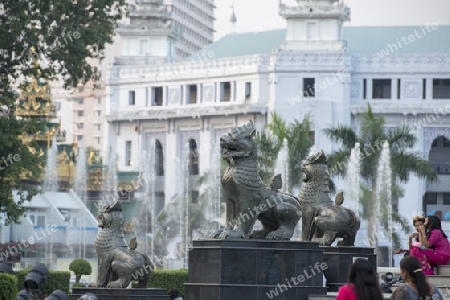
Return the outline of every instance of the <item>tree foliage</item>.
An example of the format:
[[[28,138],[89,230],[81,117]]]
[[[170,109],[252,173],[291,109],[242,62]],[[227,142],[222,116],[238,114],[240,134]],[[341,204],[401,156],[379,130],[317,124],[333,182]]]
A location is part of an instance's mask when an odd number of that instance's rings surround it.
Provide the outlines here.
[[[43,129],[43,123],[17,118],[16,113],[18,89],[25,86],[26,82],[34,78],[48,80],[63,80],[66,87],[74,87],[92,80],[96,81],[99,77],[98,69],[90,64],[96,60],[103,58],[106,43],[111,43],[116,23],[126,12],[125,0],[104,0],[100,1],[82,0],[3,0],[0,7],[0,158],[4,168],[9,155],[18,155],[21,159],[8,164],[8,168],[0,169],[0,213],[6,213],[6,223],[17,222],[24,211],[22,204],[38,192],[25,184],[40,179],[44,158],[37,156],[32,150],[37,144],[25,145],[20,136],[25,132],[32,134]],[[13,202],[12,191],[16,191],[20,199],[18,203]]]
[[[313,126],[311,113],[306,115],[301,122],[297,120],[289,124],[280,116],[272,111],[271,120],[266,126],[268,132],[260,132],[256,139],[258,146],[258,159],[260,166],[260,174],[265,183],[274,175],[274,169],[277,156],[283,145],[283,141],[287,141],[288,155],[288,161],[289,181],[288,185],[291,189],[295,186],[299,185],[301,181],[301,166],[302,160],[305,160],[314,142],[310,136]]]
[[[69,266],[69,270],[73,272],[75,272],[74,273],[76,277],[76,283],[79,283],[79,279],[80,280],[82,275],[90,275],[92,272],[92,268],[90,264],[87,260],[80,258],[79,258],[72,261]]]
[[[387,220],[387,203],[381,203],[381,216],[375,216],[377,204],[376,194],[377,180],[377,169],[381,151],[381,146],[385,141],[389,144],[391,156],[392,181],[391,198],[393,203],[397,202],[403,195],[403,191],[397,183],[397,179],[401,182],[407,183],[410,174],[414,174],[420,178],[424,178],[431,181],[436,179],[437,176],[434,170],[427,161],[422,160],[417,154],[411,153],[410,149],[416,145],[417,139],[410,131],[408,127],[404,125],[393,128],[387,128],[383,117],[374,115],[369,104],[367,111],[362,116],[359,133],[357,133],[354,128],[345,126],[340,124],[334,128],[329,128],[324,130],[324,134],[331,140],[341,144],[341,148],[329,156],[329,164],[330,170],[334,170],[338,176],[344,176],[346,172],[346,162],[349,160],[351,149],[355,147],[355,143],[359,143],[359,150],[363,157],[360,161],[360,174],[366,183],[371,184],[367,188],[363,186],[360,200],[363,206],[362,216],[369,219],[369,237],[375,237],[374,226],[376,219],[383,220]],[[392,217],[394,221],[398,223],[405,229],[410,230],[409,226],[410,220],[403,220],[398,214],[394,213]],[[369,239],[371,247],[376,245],[377,237]],[[382,220],[381,224],[386,230],[388,227],[388,223]],[[394,234],[394,242],[398,241],[398,237]]]

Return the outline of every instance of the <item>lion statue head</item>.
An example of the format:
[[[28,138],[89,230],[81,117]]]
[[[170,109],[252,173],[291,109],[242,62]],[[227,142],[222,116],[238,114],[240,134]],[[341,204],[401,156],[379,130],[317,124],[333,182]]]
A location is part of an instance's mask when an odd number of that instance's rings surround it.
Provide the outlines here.
[[[98,211],[97,218],[99,223],[99,227],[103,229],[109,228],[114,229],[120,229],[123,227],[124,219],[122,211],[122,205],[118,199],[112,203],[106,205]]]
[[[311,181],[327,179],[330,178],[327,163],[327,156],[321,151],[308,157],[306,161],[302,165],[301,169],[303,174],[302,175],[302,181],[306,183]]]
[[[230,162],[239,159],[254,156],[256,157],[256,145],[252,138],[256,131],[253,122],[250,120],[248,124],[230,129],[229,133],[220,137],[220,144],[221,148],[222,158]]]

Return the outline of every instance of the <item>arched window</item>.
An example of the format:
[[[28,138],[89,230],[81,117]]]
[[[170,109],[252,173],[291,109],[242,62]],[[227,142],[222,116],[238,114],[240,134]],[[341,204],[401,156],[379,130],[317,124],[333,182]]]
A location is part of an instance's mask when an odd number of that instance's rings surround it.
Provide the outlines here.
[[[190,150],[189,157],[189,175],[198,175],[199,173],[199,154],[197,150],[197,147],[196,142],[194,139],[190,139],[189,142],[189,152]]]
[[[155,170],[156,176],[164,176],[164,165],[163,148],[161,143],[157,140],[155,142]]]

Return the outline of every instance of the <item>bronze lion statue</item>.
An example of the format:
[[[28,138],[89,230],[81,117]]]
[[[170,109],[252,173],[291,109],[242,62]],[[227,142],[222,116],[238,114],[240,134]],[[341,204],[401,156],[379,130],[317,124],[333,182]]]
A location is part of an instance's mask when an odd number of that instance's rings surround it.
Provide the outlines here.
[[[97,236],[95,243],[95,247],[98,255],[98,278],[96,283],[91,284],[92,287],[125,288],[130,284],[131,280],[136,280],[138,283],[136,287],[141,288],[147,287],[147,283],[150,276],[154,269],[154,265],[147,255],[141,253],[134,250],[135,247],[129,248],[124,239],[123,228],[124,218],[122,212],[122,206],[119,200],[107,205],[99,211],[97,217],[99,221],[99,225],[102,229]]]
[[[248,124],[231,129],[229,133],[220,137],[220,142],[222,158],[229,164],[222,176],[221,181],[226,203],[226,227],[213,233],[210,237],[223,239],[230,238],[242,238],[288,240],[293,236],[295,227],[301,217],[301,206],[296,197],[270,189],[263,183],[259,175],[256,144],[252,139],[255,133],[254,125],[251,120]],[[252,231],[257,219],[262,223],[262,230]]]
[[[303,185],[298,197],[301,204],[303,212],[302,225],[302,241],[316,241],[325,246],[329,246],[334,242],[337,237],[344,238],[339,244],[341,246],[354,246],[355,237],[360,227],[360,220],[352,210],[341,206],[343,199],[343,195],[339,194],[336,199],[336,206],[330,198],[329,183],[329,174],[326,155],[321,151],[314,155],[310,156],[302,166],[302,177]]]

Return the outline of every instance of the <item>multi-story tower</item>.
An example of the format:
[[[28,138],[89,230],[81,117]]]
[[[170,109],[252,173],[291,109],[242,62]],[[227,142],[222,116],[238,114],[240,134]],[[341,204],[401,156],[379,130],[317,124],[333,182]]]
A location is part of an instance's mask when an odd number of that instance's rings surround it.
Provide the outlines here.
[[[173,21],[175,26],[180,29],[182,34],[175,46],[175,57],[179,60],[187,57],[213,42],[214,26],[214,9],[216,8],[214,0],[164,0],[164,3],[169,7]]]

